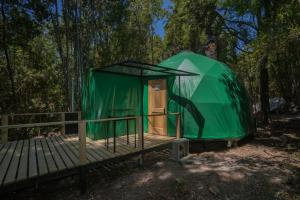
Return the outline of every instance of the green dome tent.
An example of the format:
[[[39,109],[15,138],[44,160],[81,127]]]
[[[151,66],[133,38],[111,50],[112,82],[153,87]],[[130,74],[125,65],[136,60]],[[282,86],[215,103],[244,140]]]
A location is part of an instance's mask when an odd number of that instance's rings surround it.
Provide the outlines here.
[[[249,108],[249,103],[245,89],[239,84],[235,75],[225,64],[201,55],[185,51],[169,58],[162,62],[158,66],[147,64],[147,68],[144,68],[146,76],[142,80],[139,75],[140,71],[136,71],[138,67],[134,65],[132,68],[121,64],[114,64],[107,68],[99,68],[91,69],[86,76],[83,88],[83,94],[82,107],[84,119],[92,120],[93,119],[118,117],[127,116],[140,116],[143,112],[144,118],[144,133],[148,133],[148,126],[150,123],[146,115],[151,114],[148,111],[148,92],[150,79],[162,79],[167,81],[166,104],[165,113],[181,113],[182,129],[183,136],[190,139],[237,139],[242,138],[249,133],[251,126],[251,120]],[[113,136],[111,125],[107,123],[87,123],[87,136],[93,139],[101,139]],[[175,115],[167,115],[167,130],[166,134],[169,136],[176,136],[175,125],[176,124]],[[117,136],[124,135],[127,125],[123,120],[116,124]],[[135,121],[129,121],[130,132],[134,132],[135,128]],[[162,76],[163,72],[171,74],[172,70],[177,75],[166,76]],[[156,67],[156,72],[157,76],[150,75]],[[184,76],[187,72],[195,74],[192,76]],[[108,69],[112,71],[105,71],[102,69]],[[185,72],[179,76],[180,72]]]
[[[163,61],[158,65],[162,66],[196,73],[200,76],[181,76],[179,81],[179,77],[170,81],[169,86],[169,101],[168,106],[169,112],[175,111],[179,108],[182,113],[182,122],[184,137],[192,139],[225,139],[242,138],[250,132],[251,126],[251,117],[250,113],[249,100],[245,90],[238,82],[236,75],[224,64],[215,60],[192,52],[184,51]]]

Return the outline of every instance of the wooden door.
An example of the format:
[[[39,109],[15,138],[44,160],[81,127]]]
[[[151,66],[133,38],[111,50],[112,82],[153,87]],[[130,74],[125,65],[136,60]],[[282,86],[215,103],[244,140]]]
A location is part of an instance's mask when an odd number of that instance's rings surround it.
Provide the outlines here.
[[[149,80],[148,83],[148,111],[149,115],[162,114],[166,114],[167,112],[167,84],[165,79],[159,79],[155,80]],[[148,132],[152,134],[165,135],[167,135],[167,117],[165,116],[154,116],[148,118]]]

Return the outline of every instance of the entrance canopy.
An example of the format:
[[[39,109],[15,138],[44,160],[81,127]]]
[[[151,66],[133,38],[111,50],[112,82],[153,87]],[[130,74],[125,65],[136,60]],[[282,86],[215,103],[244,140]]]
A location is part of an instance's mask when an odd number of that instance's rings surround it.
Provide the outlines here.
[[[176,78],[177,76],[180,84],[180,77],[197,76],[198,74],[179,69],[174,69],[157,65],[134,61],[126,61],[109,65],[102,67],[90,69],[90,70],[86,77],[85,84],[83,88],[83,109],[85,119],[114,118],[116,117],[141,116],[141,132],[144,133],[144,128],[148,129],[148,108],[152,101],[148,102],[148,85],[150,80],[165,80],[165,89],[167,89],[167,80]],[[87,123],[87,136],[93,139],[100,139],[112,136],[110,125],[101,123]],[[129,121],[127,125],[125,122],[118,122],[116,126],[117,135],[122,135],[128,131],[131,132],[135,122]],[[155,89],[157,101],[163,99],[160,95],[165,95],[165,104],[168,102],[167,92],[160,94],[159,90],[163,90],[161,83],[155,83]],[[165,109],[160,109],[161,114],[168,115],[167,105],[162,105]],[[175,134],[175,128],[172,128],[172,134]],[[165,117],[165,124],[167,124],[167,117]],[[180,97],[180,88],[178,94]],[[177,112],[181,112],[179,108]],[[163,120],[155,120],[159,122]]]
[[[169,68],[170,67],[163,67],[163,66],[146,63],[134,61],[125,61],[123,62],[117,63],[109,65],[103,67],[95,68],[92,70],[106,72],[118,74],[122,75],[126,75],[142,77],[159,77],[178,76],[195,76],[200,74],[198,74],[182,70]]]

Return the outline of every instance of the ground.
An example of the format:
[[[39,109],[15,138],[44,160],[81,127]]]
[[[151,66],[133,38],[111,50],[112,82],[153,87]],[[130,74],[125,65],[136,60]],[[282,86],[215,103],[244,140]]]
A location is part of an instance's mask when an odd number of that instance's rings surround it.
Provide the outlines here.
[[[283,132],[280,127],[276,127],[278,131],[262,129],[254,138],[240,143],[238,147],[229,149],[223,144],[206,144],[204,151],[202,143],[193,143],[193,152],[181,162],[177,163],[169,159],[169,151],[154,152],[146,155],[143,167],[138,167],[136,159],[132,159],[126,162],[116,164],[115,162],[111,164],[90,172],[88,176],[88,190],[86,194],[80,195],[78,188],[78,181],[76,177],[41,185],[37,192],[31,189],[7,195],[7,199],[70,199],[74,200],[79,199],[128,199],[132,200],[151,199],[155,200],[164,199],[182,199],[227,200],[256,200],[281,199],[285,200],[289,199],[293,200],[300,199],[300,159],[299,142],[297,138],[299,135],[298,128],[295,132],[285,126]],[[292,139],[281,139],[283,134],[293,134]],[[277,134],[281,131],[280,135]]]

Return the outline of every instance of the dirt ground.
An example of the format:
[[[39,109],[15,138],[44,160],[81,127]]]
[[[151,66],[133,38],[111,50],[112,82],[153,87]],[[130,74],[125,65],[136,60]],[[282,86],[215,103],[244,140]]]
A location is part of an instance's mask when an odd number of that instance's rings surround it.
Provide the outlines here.
[[[194,153],[192,153],[180,163],[175,163],[169,159],[169,151],[154,152],[146,155],[143,167],[138,167],[136,158],[128,161],[120,163],[113,163],[90,172],[88,176],[88,190],[86,194],[80,195],[78,188],[78,181],[76,177],[64,179],[64,180],[42,185],[37,191],[31,189],[10,194],[5,198],[10,199],[50,199],[65,200],[70,199],[74,200],[79,199],[103,199],[132,200],[151,199],[155,200],[174,199],[233,200],[271,200],[276,199],[281,200],[293,200],[300,199],[300,157],[299,142],[297,138],[299,130],[291,130],[285,128],[281,133],[276,135],[276,133],[266,134],[267,130],[262,130],[257,134],[255,138],[247,141],[235,148],[228,149],[225,144],[221,144],[216,148],[207,143],[205,151],[201,143],[192,144]],[[280,139],[283,133],[293,134],[296,138],[296,141],[287,139],[287,141]]]

